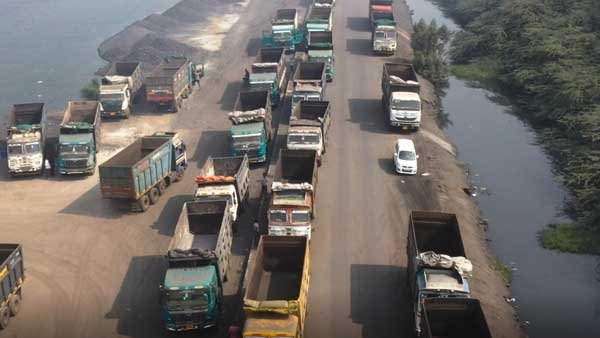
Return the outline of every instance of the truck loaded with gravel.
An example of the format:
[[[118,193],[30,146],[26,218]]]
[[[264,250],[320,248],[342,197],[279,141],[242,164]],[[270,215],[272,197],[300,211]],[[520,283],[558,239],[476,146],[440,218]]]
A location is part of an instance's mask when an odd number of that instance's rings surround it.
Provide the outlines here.
[[[246,318],[243,330],[243,338],[262,337],[285,337],[302,338],[306,319],[307,301],[310,278],[310,258],[308,241],[306,237],[283,236],[261,236],[256,253],[250,259],[249,266],[246,276],[247,285],[243,301],[243,306]]]
[[[43,173],[44,163],[45,131],[44,120],[44,103],[26,103],[24,104],[14,104],[11,108],[8,118],[7,139],[6,143],[7,149],[7,160],[9,174],[13,176],[39,174]]]
[[[0,329],[4,329],[8,326],[11,316],[15,316],[19,313],[22,297],[22,288],[25,277],[25,271],[23,263],[22,249],[20,244],[12,244],[0,243]]]
[[[312,150],[316,151],[318,164],[320,165],[322,156],[326,151],[327,147],[327,134],[330,124],[330,103],[327,101],[300,101],[292,111],[290,119],[286,143],[287,149],[296,150]]]
[[[58,156],[56,164],[59,173],[64,175],[77,174],[83,174],[94,175],[96,168],[97,160],[96,156],[99,151],[100,135],[101,128],[100,105],[99,101],[69,101],[60,126],[60,132],[58,142]]]
[[[216,326],[222,313],[223,293],[223,283],[225,282],[231,258],[232,236],[232,217],[228,201],[194,201],[185,203],[176,226],[166,257],[168,267],[161,288],[161,300],[162,314],[166,328],[170,331],[181,331],[199,329],[204,329]]]
[[[237,157],[225,157],[215,158],[210,156],[204,164],[195,180],[197,187],[195,198],[196,201],[228,201],[233,221],[236,221],[238,216],[241,212],[248,198],[249,190],[249,161],[247,155]]]
[[[141,93],[144,81],[141,66],[139,62],[114,62],[101,80],[100,91],[101,117],[116,117],[129,118],[135,100]]]
[[[287,59],[284,48],[279,47],[263,48],[259,49],[257,57],[251,67],[251,71],[244,77],[246,91],[269,91],[271,95],[271,102],[273,106],[277,106],[280,101],[283,94],[284,94],[287,83],[288,65]]]
[[[420,87],[417,75],[412,64],[406,63],[385,63],[383,67],[381,87],[383,92],[382,99],[382,105],[392,127],[400,127],[404,129],[419,129],[421,122],[421,100],[419,95]]]
[[[155,105],[157,109],[163,108],[171,112],[177,112],[181,107],[184,99],[188,97],[192,92],[194,84],[198,82],[203,73],[203,66],[192,63],[188,58],[182,57],[167,57],[145,79],[147,101]]]
[[[150,205],[157,202],[168,186],[180,179],[187,167],[186,146],[176,133],[166,132],[158,132],[150,136],[141,137],[99,166],[100,189],[103,198],[125,201],[129,203],[131,211],[142,212],[146,211]]]
[[[232,156],[242,156],[247,155],[250,161],[254,163],[262,163],[266,161],[267,157],[267,150],[271,135],[271,127],[272,111],[269,91],[249,91],[249,92],[239,92],[233,111],[229,113],[229,118],[232,123],[230,130],[230,138],[231,142]]]
[[[465,253],[459,225],[456,215],[447,213],[412,211],[409,217],[407,254],[408,266],[407,270],[409,287],[413,304],[415,329],[418,337],[422,332],[423,304],[424,299],[443,298],[470,298],[469,278],[472,272],[472,266]]]

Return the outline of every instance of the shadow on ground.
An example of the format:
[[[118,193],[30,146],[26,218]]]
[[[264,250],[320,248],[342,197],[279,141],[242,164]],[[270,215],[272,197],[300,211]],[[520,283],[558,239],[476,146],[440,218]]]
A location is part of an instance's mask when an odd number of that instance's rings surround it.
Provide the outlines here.
[[[353,55],[366,56],[371,56],[373,55],[371,47],[371,43],[370,39],[346,39],[346,49],[349,53]]]
[[[382,107],[381,100],[377,99],[348,99],[348,107],[350,115],[350,122],[359,124],[361,129],[361,130],[384,134],[390,134],[389,127],[386,120],[386,115],[383,111]]]
[[[371,32],[371,26],[370,19],[367,17],[348,17],[346,27],[351,30],[355,31],[364,32]]]

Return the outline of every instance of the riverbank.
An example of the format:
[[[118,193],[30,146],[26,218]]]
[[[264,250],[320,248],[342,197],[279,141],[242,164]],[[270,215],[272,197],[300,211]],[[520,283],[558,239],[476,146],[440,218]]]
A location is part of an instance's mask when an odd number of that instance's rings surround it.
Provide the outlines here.
[[[442,211],[457,213],[461,227],[461,232],[468,257],[473,262],[474,270],[471,284],[472,296],[480,300],[493,336],[511,338],[518,337],[522,335],[516,316],[515,309],[504,299],[511,298],[511,293],[504,280],[502,274],[498,271],[496,258],[491,254],[486,241],[485,227],[480,211],[473,198],[465,193],[463,189],[470,187],[470,178],[464,163],[456,157],[459,151],[439,125],[439,118],[442,107],[433,85],[425,79],[421,78],[421,97],[424,102],[423,126],[419,132],[423,134],[427,147],[420,150],[424,156],[426,161],[430,161],[434,164],[429,166],[431,181],[427,184],[435,194],[433,198],[437,199]],[[413,34],[411,12],[404,0],[399,8],[401,31]],[[400,57],[412,59],[412,50],[409,40],[403,39],[399,42],[399,50],[404,51]]]

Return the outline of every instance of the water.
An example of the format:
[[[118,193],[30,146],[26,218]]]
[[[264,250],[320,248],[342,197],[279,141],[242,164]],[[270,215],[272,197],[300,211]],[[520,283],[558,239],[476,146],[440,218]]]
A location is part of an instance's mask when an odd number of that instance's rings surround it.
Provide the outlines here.
[[[492,251],[514,269],[512,291],[518,305],[520,318],[531,323],[525,329],[531,338],[579,338],[600,337],[600,285],[598,269],[599,259],[591,256],[563,254],[543,249],[537,242],[537,234],[546,224],[561,220],[558,215],[566,193],[552,175],[550,161],[541,148],[535,144],[535,136],[532,130],[511,113],[512,107],[500,103],[507,100],[498,97],[486,90],[469,87],[465,82],[450,76],[450,85],[441,103],[451,122],[447,129],[449,136],[458,147],[460,160],[467,162],[478,186],[486,186],[490,194],[480,194],[477,199],[484,216],[490,220],[488,235]],[[423,0],[406,0],[414,12],[413,21],[434,19],[454,30],[458,30],[457,26],[443,15],[437,7]]]
[[[178,0],[32,0],[3,0],[0,5],[0,75],[0,121],[4,122],[5,115],[12,103],[39,101],[46,103],[47,109],[54,110],[63,109],[69,99],[79,99],[79,89],[93,77],[94,72],[106,63],[97,56],[97,47],[100,42],[118,32],[126,26],[150,14],[163,11],[175,4]]]

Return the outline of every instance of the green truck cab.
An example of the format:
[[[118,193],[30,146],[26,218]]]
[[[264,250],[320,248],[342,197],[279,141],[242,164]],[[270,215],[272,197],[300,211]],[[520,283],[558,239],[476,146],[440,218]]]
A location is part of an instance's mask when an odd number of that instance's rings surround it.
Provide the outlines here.
[[[96,167],[96,155],[99,150],[100,130],[100,105],[98,101],[70,101],[66,108],[60,128],[58,151],[58,157],[56,163],[59,173],[64,175],[75,174],[94,174]]]
[[[271,108],[270,93],[267,91],[252,91],[248,92],[240,92],[237,99],[234,107],[234,111],[228,115],[233,124],[230,130],[230,135],[232,151],[232,156],[243,156],[246,154],[251,163],[261,163],[266,161],[268,144],[271,136]]]
[[[304,34],[298,25],[298,15],[296,9],[279,9],[271,22],[271,31],[264,31],[262,35],[262,41],[263,45],[271,47],[283,47],[293,51],[296,49],[296,45],[302,43],[304,39]]]

